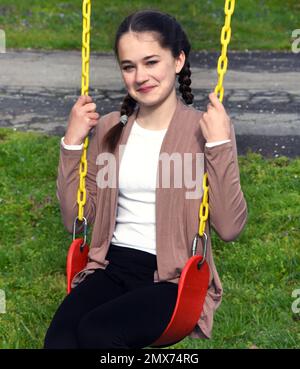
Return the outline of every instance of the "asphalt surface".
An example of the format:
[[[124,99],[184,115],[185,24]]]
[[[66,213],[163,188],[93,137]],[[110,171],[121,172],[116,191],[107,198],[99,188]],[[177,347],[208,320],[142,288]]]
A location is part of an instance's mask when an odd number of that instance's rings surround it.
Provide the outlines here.
[[[260,153],[265,157],[278,157],[284,155],[290,157],[300,156],[300,55],[285,52],[229,52],[228,72],[225,78],[225,97],[223,103],[234,124],[239,155],[243,155],[249,151]],[[58,51],[8,50],[6,54],[0,54],[0,126],[20,130],[27,130],[43,132],[47,134],[60,136],[64,135],[70,110],[80,94],[81,74],[81,53],[77,51],[64,52]],[[122,100],[126,93],[120,73],[113,54],[91,53],[90,93],[97,105],[97,111],[102,115],[114,110],[119,110]],[[195,98],[194,107],[200,110],[206,110],[208,95],[214,88],[217,79],[216,64],[219,53],[192,52],[190,56],[192,75],[192,90]]]

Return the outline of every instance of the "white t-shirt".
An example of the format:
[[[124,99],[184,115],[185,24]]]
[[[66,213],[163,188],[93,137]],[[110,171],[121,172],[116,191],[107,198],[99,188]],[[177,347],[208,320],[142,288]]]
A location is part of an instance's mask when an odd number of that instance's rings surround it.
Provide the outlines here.
[[[119,175],[119,185],[118,202],[116,224],[111,243],[118,246],[128,247],[141,250],[149,253],[156,254],[156,237],[155,198],[157,170],[159,156],[161,145],[167,129],[159,130],[151,130],[143,128],[135,120],[134,122],[124,150],[120,166]]]

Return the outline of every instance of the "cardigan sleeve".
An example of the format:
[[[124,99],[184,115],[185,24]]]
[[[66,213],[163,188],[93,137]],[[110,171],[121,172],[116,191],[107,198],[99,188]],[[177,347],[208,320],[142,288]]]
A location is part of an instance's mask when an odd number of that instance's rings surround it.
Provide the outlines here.
[[[231,141],[218,146],[210,147],[205,146],[205,160],[208,177],[209,191],[209,215],[210,223],[221,239],[227,242],[232,241],[237,238],[242,231],[247,221],[247,205],[240,184],[240,177],[237,154],[237,148],[234,127],[231,122]]]
[[[77,194],[79,183],[79,168],[83,149],[79,150],[70,150],[64,147],[62,143],[60,143],[60,155],[58,169],[57,182],[56,180],[57,188],[56,195],[59,201],[62,219],[67,230],[71,233],[73,232],[73,223],[78,214]],[[87,220],[88,224],[93,224],[95,219],[96,209],[96,199],[97,193],[96,178],[97,164],[96,166],[97,146],[97,129],[98,125],[89,139],[89,145],[87,151],[87,174],[85,178],[86,192],[86,203],[84,207],[84,216]],[[77,220],[76,233],[83,231],[83,223]]]

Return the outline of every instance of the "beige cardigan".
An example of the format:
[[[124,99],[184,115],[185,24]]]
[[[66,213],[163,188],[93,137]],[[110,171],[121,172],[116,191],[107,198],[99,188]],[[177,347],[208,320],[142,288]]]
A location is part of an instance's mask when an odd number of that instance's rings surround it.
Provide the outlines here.
[[[161,148],[161,153],[192,153],[194,166],[196,153],[205,153],[204,165],[208,174],[209,188],[209,221],[206,225],[206,232],[208,236],[208,244],[207,259],[210,269],[210,282],[207,296],[205,300],[203,311],[193,331],[189,336],[193,338],[210,338],[212,329],[214,312],[220,304],[223,290],[213,259],[210,236],[210,226],[212,226],[222,240],[228,242],[236,239],[244,228],[247,220],[247,207],[241,187],[240,182],[235,135],[233,126],[231,123],[231,142],[209,148],[205,146],[205,140],[200,129],[199,120],[203,113],[192,107],[185,105],[178,96],[176,109],[166,133]],[[163,188],[156,186],[156,236],[157,268],[153,277],[154,282],[166,280],[178,284],[180,273],[191,254],[192,241],[199,228],[199,210],[201,199],[186,199],[186,192],[190,189],[184,188]],[[86,268],[74,277],[72,285],[74,287],[97,268],[105,269],[109,261],[105,259],[115,227],[118,193],[118,177],[120,161],[119,155],[115,154],[116,166],[114,172],[116,183],[115,188],[99,186],[96,180],[98,171],[104,167],[96,163],[98,154],[106,152],[103,143],[103,136],[111,127],[119,122],[120,112],[114,111],[102,117],[95,129],[89,143],[88,154],[88,171],[86,179],[87,199],[84,212],[89,224],[93,226],[92,238],[90,243],[89,260]],[[78,213],[77,194],[79,179],[79,166],[82,150],[66,150],[61,144],[57,183],[57,195],[60,205],[63,222],[68,232],[72,232],[73,222]],[[119,145],[125,145],[138,110],[138,107],[129,118],[128,122],[123,129],[121,139],[116,149],[115,153],[119,153]],[[202,254],[202,240],[198,244],[197,254]],[[78,232],[83,231],[80,225]],[[171,169],[171,178],[174,173]]]

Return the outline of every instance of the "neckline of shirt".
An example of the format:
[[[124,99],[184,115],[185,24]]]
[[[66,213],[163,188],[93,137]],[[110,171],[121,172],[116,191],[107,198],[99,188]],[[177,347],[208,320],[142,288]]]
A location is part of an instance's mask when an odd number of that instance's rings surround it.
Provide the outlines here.
[[[143,135],[148,136],[159,136],[165,133],[167,133],[166,132],[168,128],[167,128],[160,130],[153,130],[147,129],[139,125],[140,124],[136,121],[138,120],[134,120],[134,123],[132,128],[137,132]]]

